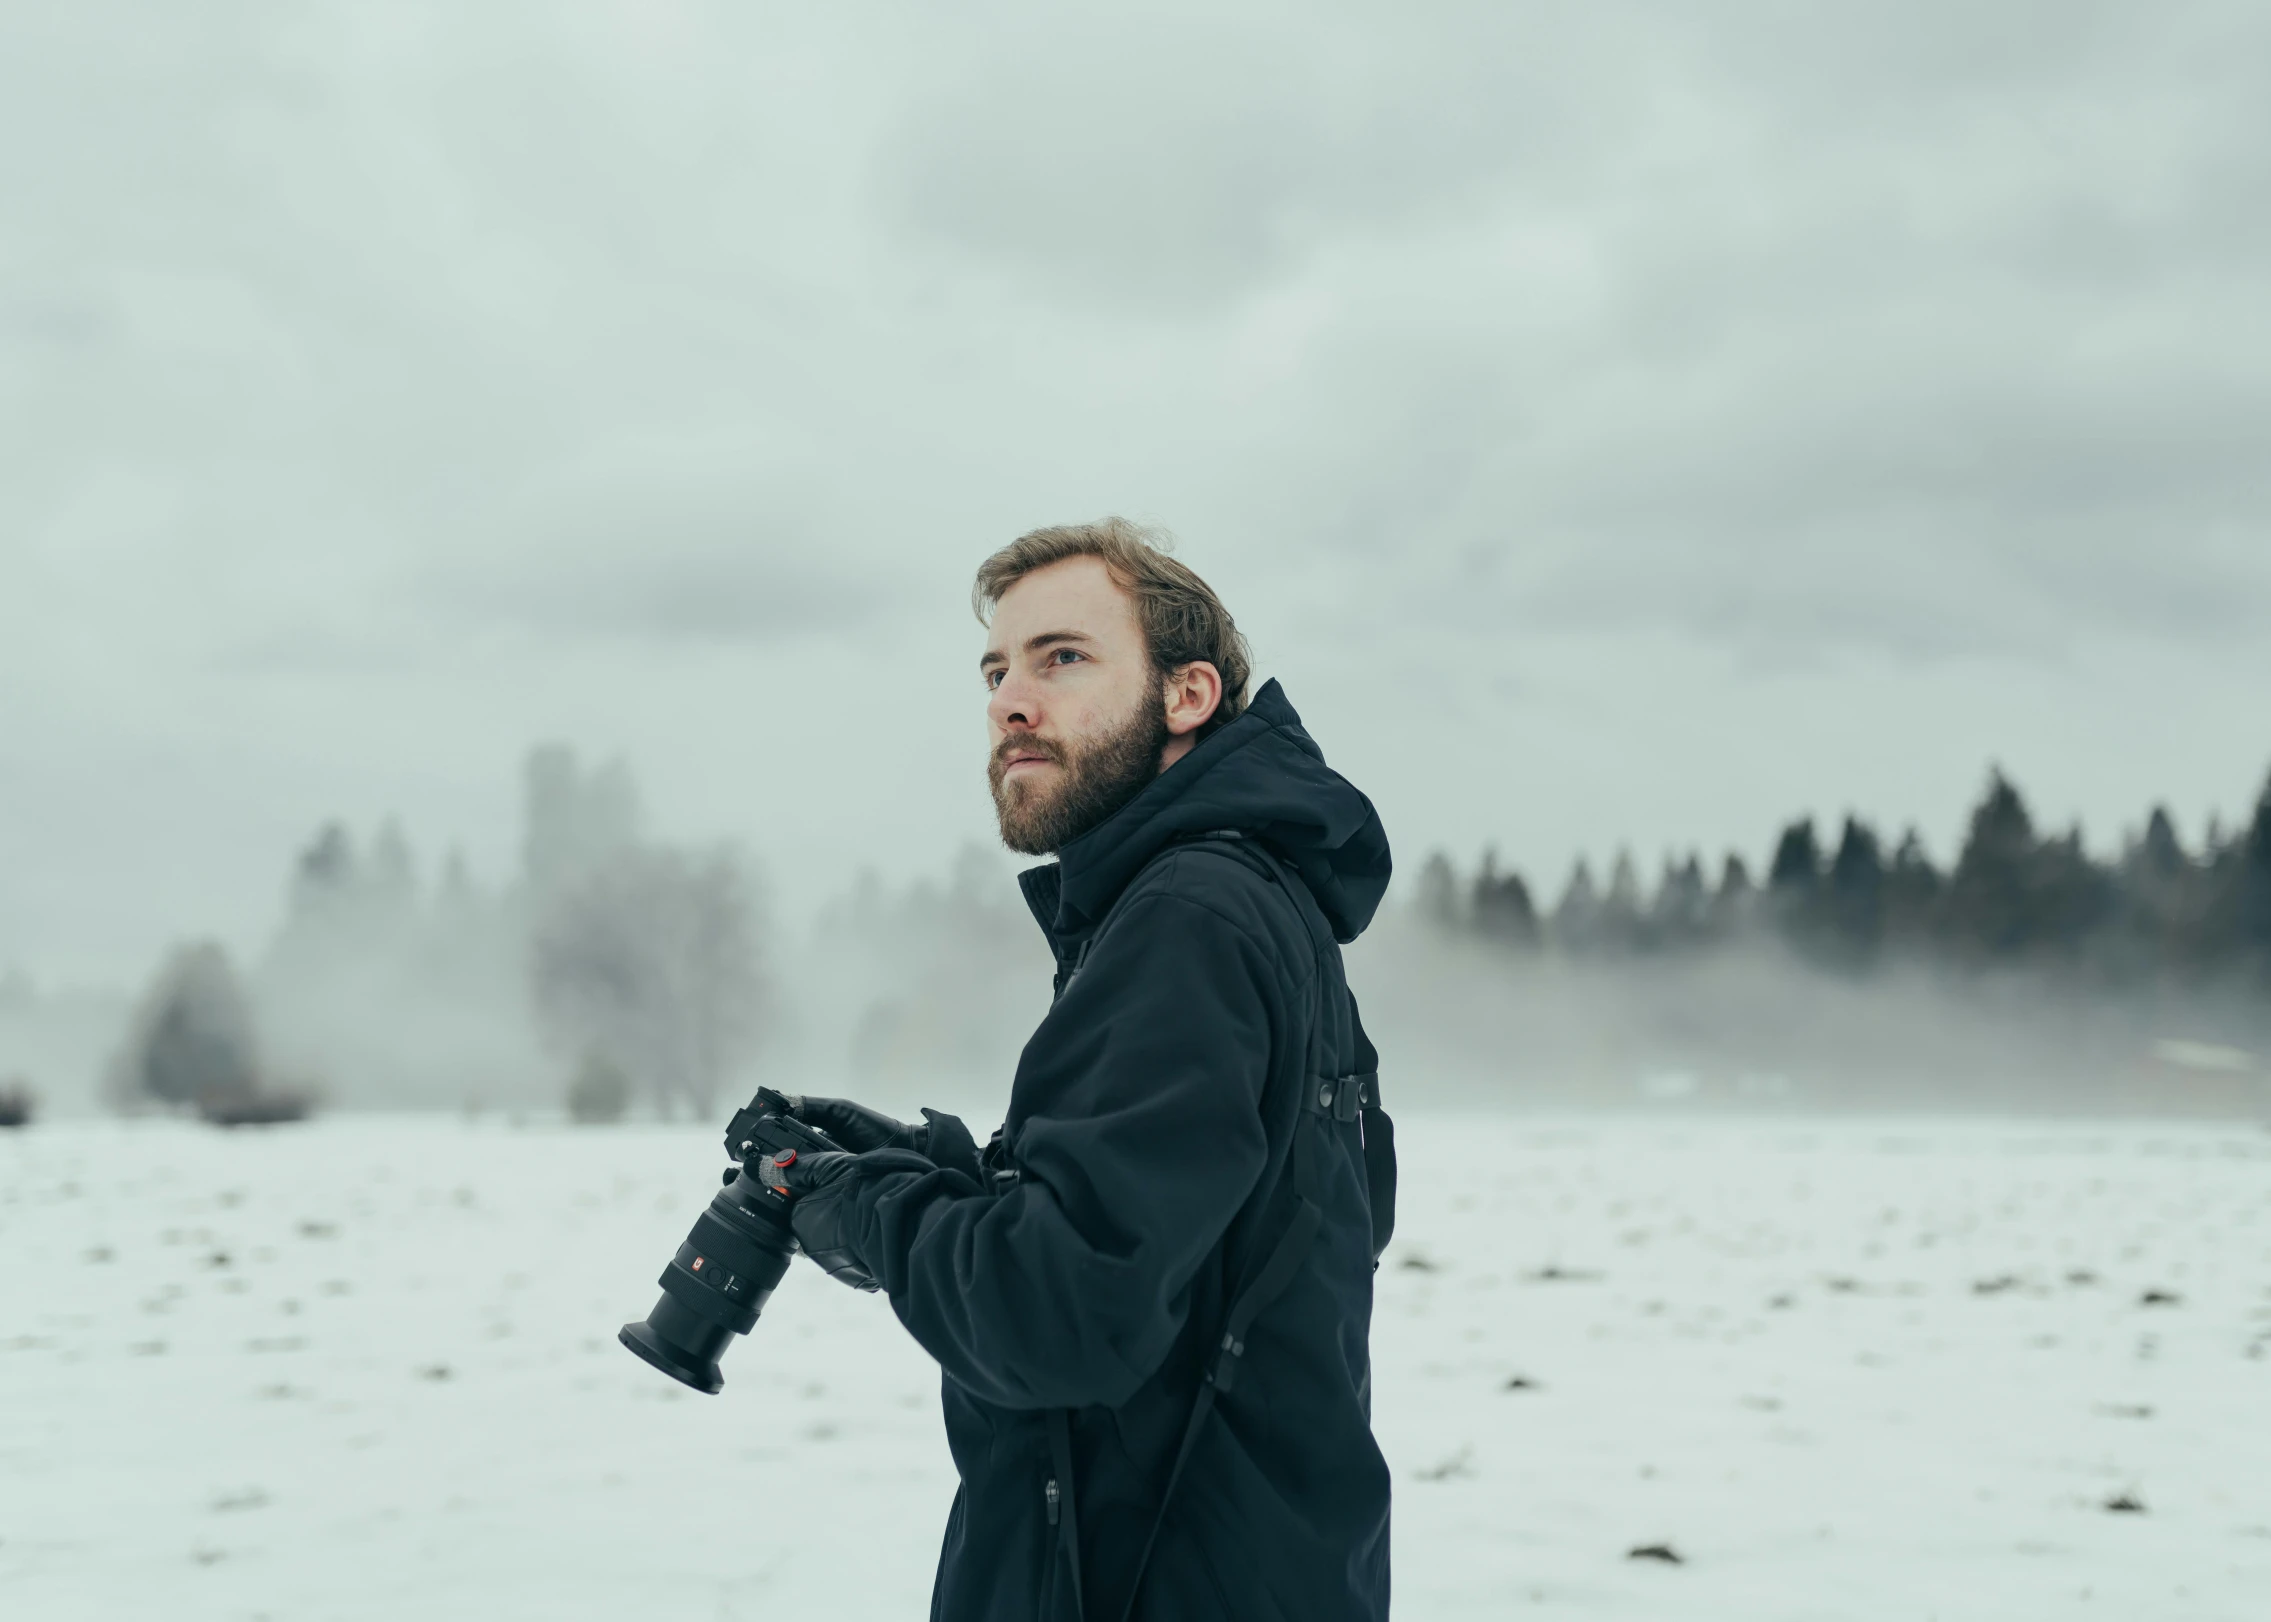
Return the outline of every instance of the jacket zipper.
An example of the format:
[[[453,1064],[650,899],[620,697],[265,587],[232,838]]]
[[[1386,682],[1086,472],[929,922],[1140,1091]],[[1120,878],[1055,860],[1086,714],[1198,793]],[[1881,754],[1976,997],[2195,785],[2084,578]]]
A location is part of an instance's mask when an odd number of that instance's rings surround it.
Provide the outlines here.
[[[1060,1491],[1058,1482],[1053,1476],[1045,1482],[1045,1494],[1047,1521],[1052,1528],[1059,1524],[1060,1510]]]

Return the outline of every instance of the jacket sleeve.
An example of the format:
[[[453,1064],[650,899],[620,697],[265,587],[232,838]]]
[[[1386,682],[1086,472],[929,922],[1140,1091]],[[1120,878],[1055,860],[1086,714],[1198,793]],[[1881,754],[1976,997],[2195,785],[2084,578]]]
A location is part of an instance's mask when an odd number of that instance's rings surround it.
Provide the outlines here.
[[[1129,898],[1025,1050],[1016,1085],[1028,1110],[1014,1142],[1020,1180],[998,1196],[980,1192],[962,1173],[875,1168],[855,1189],[855,1246],[909,1331],[957,1382],[988,1402],[1022,1408],[1121,1404],[1162,1364],[1186,1317],[1193,1278],[1265,1171],[1268,1144],[1260,1104],[1275,1042],[1283,1038],[1289,1002],[1271,955],[1251,933],[1206,903],[1163,893]]]

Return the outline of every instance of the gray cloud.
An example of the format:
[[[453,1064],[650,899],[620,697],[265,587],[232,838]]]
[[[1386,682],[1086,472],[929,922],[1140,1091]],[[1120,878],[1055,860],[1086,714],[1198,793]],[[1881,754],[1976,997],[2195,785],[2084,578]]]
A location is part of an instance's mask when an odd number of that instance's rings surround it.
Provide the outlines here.
[[[430,837],[502,845],[490,782],[534,735],[629,749],[686,823],[743,830],[817,874],[885,850],[918,867],[984,828],[965,762],[965,584],[976,556],[1027,525],[1119,509],[1172,525],[1411,843],[1484,841],[1551,872],[1610,823],[1645,846],[1734,838],[1807,800],[1898,798],[1901,815],[1960,798],[2011,735],[2054,740],[2031,762],[2056,810],[2110,827],[2156,791],[2203,808],[2251,788],[2270,613],[2271,21],[2253,5],[1929,4],[1910,8],[1170,5],[1116,18],[1030,5],[863,5],[769,16],[738,7],[201,6],[193,16],[90,1],[0,20],[0,755],[44,791],[0,811],[44,877],[0,875],[0,961],[118,964],[185,930],[245,929],[273,891],[279,825],[394,809]],[[1904,778],[1815,739],[1696,801],[1697,759],[1768,702],[1896,739]],[[798,793],[778,763],[833,740],[850,705],[870,747],[821,793]],[[2185,693],[2181,726],[2137,725],[2118,768],[2056,717],[2169,714],[2152,683]],[[68,787],[91,755],[113,791],[145,771],[166,793],[75,812]],[[715,738],[749,712],[766,731],[721,764]]]
[[[1463,206],[1487,209],[1493,180],[1574,160],[1579,143],[1598,140],[1604,110],[1482,12],[1468,18],[1484,39],[1338,12],[1262,7],[1027,17],[940,65],[892,132],[882,154],[881,199],[908,224],[979,259],[1009,266],[1073,302],[1119,301],[1160,310],[1238,296],[1285,274],[1339,233],[1404,230]]]
[[[600,635],[669,642],[825,636],[871,623],[902,595],[887,572],[862,569],[856,551],[830,534],[852,503],[831,504],[811,483],[812,469],[780,467],[777,459],[729,446],[718,450],[654,454],[599,470],[581,469],[546,479],[496,513],[499,532],[486,546],[435,560],[418,579],[417,592],[429,610],[448,617],[567,637]],[[734,463],[774,461],[770,469]]]

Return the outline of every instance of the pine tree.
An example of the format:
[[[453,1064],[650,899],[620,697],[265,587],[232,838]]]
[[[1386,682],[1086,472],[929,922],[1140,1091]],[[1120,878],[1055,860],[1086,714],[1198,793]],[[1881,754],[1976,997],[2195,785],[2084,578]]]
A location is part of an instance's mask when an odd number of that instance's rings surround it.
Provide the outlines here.
[[[1848,966],[1859,966],[1873,960],[1883,940],[1886,876],[1879,843],[1874,831],[1854,817],[1846,817],[1840,844],[1829,870],[1824,901],[1825,938],[1833,955]]]
[[[2211,964],[2221,967],[2245,964],[2271,972],[2271,784],[2267,784],[2249,823],[2214,851],[2212,862],[2203,876],[2204,897],[2200,949]]]
[[[1563,950],[1582,953],[1590,950],[1599,944],[1601,903],[1587,860],[1579,855],[1553,915],[1551,936]]]
[[[1531,893],[1519,872],[1497,873],[1495,853],[1487,853],[1473,890],[1471,914],[1473,928],[1480,937],[1508,946],[1529,947],[1537,945],[1541,931]]]
[[[1447,933],[1456,931],[1462,922],[1455,870],[1446,855],[1439,850],[1430,854],[1422,868],[1417,889],[1417,906],[1420,917],[1434,927]]]
[[[2127,841],[2115,880],[2116,903],[2106,960],[2109,970],[2123,978],[2146,979],[2179,962],[2192,948],[2198,929],[2198,911],[2205,898],[2200,879],[2165,806],[2154,806],[2142,834]]]
[[[1778,839],[1766,886],[1766,907],[1774,927],[1788,942],[1802,950],[1811,950],[1821,925],[1822,859],[1812,818],[1806,817],[1787,825]]]
[[[2180,879],[2190,864],[2166,806],[2156,805],[2151,813],[2146,829],[2135,853],[2137,871],[2151,882],[2168,882]]]
[[[2242,843],[2243,858],[2239,890],[2239,932],[2244,948],[2260,959],[2271,962],[2271,781],[2267,781],[2247,834]]]
[[[124,1045],[111,1062],[107,1086],[113,1102],[129,1110],[153,1104],[194,1107],[206,1112],[248,1103],[261,1092],[261,1064],[251,1004],[226,950],[215,942],[202,942],[177,947],[162,965],[136,1011]]]
[[[1641,893],[1636,868],[1629,849],[1620,849],[1612,872],[1610,884],[1599,912],[1598,933],[1601,945],[1620,951],[1630,951],[1644,944],[1646,935]]]
[[[1971,817],[1965,843],[1950,881],[1944,917],[1949,937],[1961,948],[1995,957],[2023,952],[2033,938],[2035,923],[2030,882],[2037,844],[2031,817],[2020,794],[1998,767],[1992,770],[1987,790]]]
[[[1791,822],[1780,835],[1769,872],[1768,891],[1774,894],[1811,894],[1820,881],[1822,862],[1812,817]]]
[[[1925,847],[1918,831],[1912,826],[1907,829],[1886,872],[1884,890],[1885,932],[1887,939],[1911,943],[1921,942],[1934,928],[1946,883]]]
[[[1747,932],[1754,924],[1757,905],[1757,890],[1747,864],[1739,853],[1729,851],[1724,860],[1719,883],[1710,900],[1708,914],[1708,932],[1715,939],[1727,939]]]
[[[1706,938],[1710,932],[1712,899],[1703,871],[1699,853],[1690,853],[1684,861],[1676,862],[1668,855],[1648,921],[1651,938],[1659,945],[1675,949],[1692,946]]]

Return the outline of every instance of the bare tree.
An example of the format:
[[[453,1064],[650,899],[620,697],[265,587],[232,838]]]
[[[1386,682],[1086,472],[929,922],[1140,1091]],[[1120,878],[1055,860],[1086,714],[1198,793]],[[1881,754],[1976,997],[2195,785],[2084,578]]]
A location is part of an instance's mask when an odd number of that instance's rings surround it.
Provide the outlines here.
[[[733,852],[638,847],[620,852],[555,894],[536,921],[531,944],[532,992],[546,1044],[577,1063],[595,1054],[635,1077],[667,1112],[683,1101],[697,1116],[714,1112],[719,1089],[749,1057],[761,1030],[764,1000],[756,907],[748,876]]]

